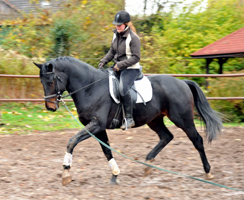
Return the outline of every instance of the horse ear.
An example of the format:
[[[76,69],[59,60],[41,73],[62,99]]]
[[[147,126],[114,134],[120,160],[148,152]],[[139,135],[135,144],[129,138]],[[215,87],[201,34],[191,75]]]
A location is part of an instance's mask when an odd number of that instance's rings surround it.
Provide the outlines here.
[[[48,63],[47,68],[47,72],[53,72],[53,65],[50,63]]]
[[[38,64],[34,62],[33,62],[40,70],[42,66],[42,64]]]

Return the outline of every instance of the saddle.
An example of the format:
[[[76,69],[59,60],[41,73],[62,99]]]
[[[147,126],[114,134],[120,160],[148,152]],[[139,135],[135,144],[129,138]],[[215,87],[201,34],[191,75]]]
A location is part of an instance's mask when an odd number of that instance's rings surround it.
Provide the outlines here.
[[[152,99],[152,88],[151,83],[147,77],[143,75],[142,71],[138,76],[133,85],[129,91],[131,95],[132,101],[135,103],[144,103],[144,105]],[[117,104],[120,104],[120,98],[119,85],[119,81],[115,73],[112,69],[108,69],[109,75],[109,87],[110,95]]]

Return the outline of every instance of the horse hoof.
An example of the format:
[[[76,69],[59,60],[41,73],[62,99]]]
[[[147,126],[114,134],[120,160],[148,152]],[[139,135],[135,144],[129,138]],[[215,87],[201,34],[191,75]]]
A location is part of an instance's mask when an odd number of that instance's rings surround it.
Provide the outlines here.
[[[153,169],[154,168],[148,167],[146,167],[144,171],[145,176],[148,176],[150,173],[151,175],[151,173]]]
[[[213,179],[214,178],[214,174],[213,176],[210,172],[206,174],[206,179],[209,180]]]
[[[110,184],[111,185],[118,185],[120,184],[116,181],[112,181],[111,179]]]
[[[70,174],[69,173],[69,169],[68,171],[67,169],[63,171],[62,178],[62,185],[64,186],[68,184],[72,181],[72,178]]]
[[[117,179],[117,175],[112,175],[112,177],[110,181],[110,185],[118,185]]]
[[[153,168],[149,166],[147,166],[144,170],[144,172],[145,176],[149,175],[149,173],[150,175],[153,170]],[[155,160],[153,159],[149,161],[146,161],[147,164],[149,164],[153,162]]]

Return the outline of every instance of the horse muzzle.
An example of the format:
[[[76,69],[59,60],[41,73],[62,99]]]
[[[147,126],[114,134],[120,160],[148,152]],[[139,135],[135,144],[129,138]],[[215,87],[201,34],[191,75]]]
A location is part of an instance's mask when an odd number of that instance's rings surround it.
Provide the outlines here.
[[[45,100],[45,105],[48,111],[49,110],[53,112],[56,112],[54,111],[58,110],[59,106],[59,103],[56,98],[52,98],[52,99]]]
[[[59,102],[61,101],[62,97],[60,92],[56,93],[58,94],[53,94],[48,96],[44,96],[45,101],[45,105],[48,111],[49,110],[53,112],[55,112],[59,107]]]

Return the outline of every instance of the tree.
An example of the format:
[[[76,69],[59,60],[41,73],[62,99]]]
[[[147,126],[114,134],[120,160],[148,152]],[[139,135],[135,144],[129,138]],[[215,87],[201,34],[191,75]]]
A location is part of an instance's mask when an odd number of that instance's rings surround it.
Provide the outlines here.
[[[80,1],[76,0],[70,0],[56,13],[51,13],[44,9],[40,9],[36,15],[28,14],[22,19],[2,22],[7,27],[13,24],[13,28],[2,40],[2,46],[6,49],[13,49],[16,51],[29,57],[37,57],[41,59],[46,58],[50,59],[57,56],[70,55],[82,59],[92,65],[97,65],[99,59],[105,54],[104,50],[110,45],[112,37],[112,30],[114,27],[112,24],[113,19],[116,12],[124,8],[124,0],[114,1],[116,0],[96,0],[90,1],[84,0]]]
[[[185,7],[181,13],[177,15],[177,10],[173,9],[169,14],[161,14],[162,19],[164,24],[163,29],[156,23],[152,28],[152,32],[148,35],[142,34],[144,38],[142,39],[143,49],[142,61],[145,66],[146,71],[161,73],[204,73],[205,60],[191,59],[189,55],[195,51],[229,34],[242,27],[244,18],[243,10],[244,8],[244,2],[237,2],[234,0],[225,0],[223,1],[210,1],[209,6],[204,10],[196,12],[195,8],[200,5],[203,1],[198,1],[188,7]],[[243,59],[234,59],[227,62],[224,69],[233,70],[239,70],[243,68]],[[218,64],[211,66],[212,73],[216,72]]]

